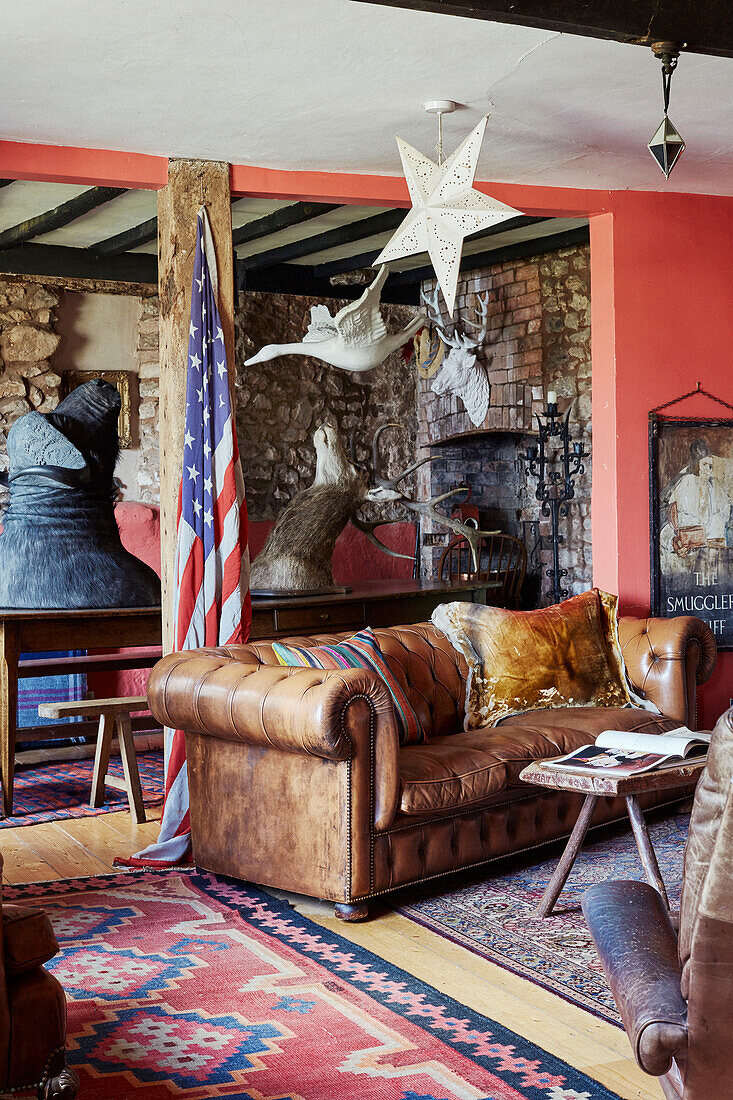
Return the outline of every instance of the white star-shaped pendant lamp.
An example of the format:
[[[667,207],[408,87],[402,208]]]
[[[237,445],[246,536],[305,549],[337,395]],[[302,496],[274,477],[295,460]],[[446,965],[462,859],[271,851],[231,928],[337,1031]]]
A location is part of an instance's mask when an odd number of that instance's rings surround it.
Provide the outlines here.
[[[413,208],[374,262],[375,266],[422,252],[428,253],[449,312],[453,315],[464,237],[518,215],[519,211],[474,189],[473,184],[485,129],[488,118],[484,117],[474,130],[444,163],[438,165],[398,137],[397,141]]]

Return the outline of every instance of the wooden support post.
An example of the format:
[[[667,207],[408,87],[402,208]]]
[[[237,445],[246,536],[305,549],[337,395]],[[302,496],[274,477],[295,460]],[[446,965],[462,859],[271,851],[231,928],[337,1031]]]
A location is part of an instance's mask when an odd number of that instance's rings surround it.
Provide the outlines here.
[[[177,501],[182,467],[187,357],[190,317],[190,306],[198,211],[202,204],[206,206],[217,256],[220,313],[232,388],[234,381],[234,274],[229,176],[229,165],[223,162],[181,159],[170,161],[168,184],[158,192],[158,214],[160,321],[160,415],[159,420],[163,643],[164,654],[173,651],[173,578],[176,538]]]

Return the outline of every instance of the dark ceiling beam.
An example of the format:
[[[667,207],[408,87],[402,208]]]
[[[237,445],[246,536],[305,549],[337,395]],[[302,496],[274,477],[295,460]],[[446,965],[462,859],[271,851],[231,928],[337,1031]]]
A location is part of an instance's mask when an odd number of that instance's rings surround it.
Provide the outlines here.
[[[334,210],[339,209],[339,204],[311,203],[299,202],[279,209],[267,215],[247,223],[233,231],[233,247],[268,236],[281,230],[313,219]]]
[[[324,299],[357,299],[365,291],[366,284],[339,286],[334,287],[329,280],[316,276],[313,267],[308,265],[282,264],[252,271],[244,268],[242,260],[237,262],[237,290],[248,292],[252,291],[309,296]],[[381,298],[384,303],[418,305],[419,288],[415,283],[391,287],[389,278],[383,288]]]
[[[254,270],[286,263],[294,259],[304,257],[393,230],[401,223],[405,215],[405,210],[387,210],[375,216],[348,223],[326,232],[305,238],[240,260],[247,270]]]
[[[130,251],[134,248],[147,243],[157,238],[157,218],[153,217],[143,223],[89,246],[89,250],[99,256],[114,256]]]
[[[671,41],[690,52],[729,57],[733,56],[733,7],[728,0],[706,0],[696,3],[686,0],[556,0],[551,5],[545,0],[354,0],[360,2],[406,9],[467,17],[648,46],[657,41]]]
[[[67,202],[5,230],[0,233],[0,249],[11,248],[22,244],[38,236],[51,232],[64,226],[89,213],[96,208],[124,193],[126,188],[95,187],[85,191]]]
[[[0,250],[0,273],[43,275],[63,277],[119,281],[134,283],[157,283],[157,256],[140,253],[128,253],[120,256],[97,257],[89,249],[27,243],[17,247]]]
[[[555,234],[523,241],[510,245],[463,257],[460,268],[461,274],[510,260],[524,259],[569,247],[589,242],[589,229],[586,225]],[[436,278],[432,266],[428,266],[409,269],[391,274],[389,280],[395,289],[405,285],[422,283],[424,280]]]
[[[315,265],[314,270],[318,277],[329,278],[333,275],[340,274],[373,266],[374,261],[381,250],[370,252],[326,262]],[[543,217],[521,215],[490,227],[466,239],[474,241],[496,235],[514,229],[541,223],[550,220]]]
[[[16,182],[14,179],[3,179],[1,180],[0,181],[0,188],[8,186],[13,183]]]

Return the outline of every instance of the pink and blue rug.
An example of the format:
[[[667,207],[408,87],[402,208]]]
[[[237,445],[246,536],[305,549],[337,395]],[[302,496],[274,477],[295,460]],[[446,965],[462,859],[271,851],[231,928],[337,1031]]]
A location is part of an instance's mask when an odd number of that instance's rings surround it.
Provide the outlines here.
[[[609,1089],[489,1017],[480,1014],[251,887],[203,873],[170,871],[118,875],[4,889],[9,900],[42,903],[50,915],[63,950],[48,966],[66,989],[69,1059],[79,1072],[84,1100],[127,1100],[135,1095],[151,1100],[213,1100],[222,1096],[234,1100],[619,1100]]]
[[[128,809],[127,794],[110,787],[106,788],[104,806],[91,809],[89,802],[94,762],[90,760],[67,761],[16,768],[14,786],[14,811],[11,817],[0,819],[0,829],[18,827],[63,819],[85,817]],[[145,805],[152,806],[163,800],[163,751],[138,753],[137,757]],[[107,774],[122,778],[122,765],[119,757],[112,757]]]
[[[460,879],[457,875],[396,896],[394,904],[398,911],[421,925],[621,1027],[619,1017],[580,908],[581,894],[593,884],[610,879],[645,879],[632,833],[628,831],[585,845],[550,916],[539,920],[533,913],[556,865],[559,853],[544,859],[534,852],[535,863],[500,871],[489,865]],[[690,815],[677,815],[650,822],[650,833],[673,911],[678,908],[682,874],[683,851]]]

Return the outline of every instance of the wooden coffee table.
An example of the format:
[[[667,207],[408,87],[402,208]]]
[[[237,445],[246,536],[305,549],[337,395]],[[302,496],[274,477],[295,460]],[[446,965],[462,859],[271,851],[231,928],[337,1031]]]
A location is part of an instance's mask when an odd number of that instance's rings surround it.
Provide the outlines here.
[[[704,760],[630,777],[618,777],[572,772],[553,766],[553,759],[535,762],[521,771],[520,778],[526,783],[558,790],[585,794],[585,800],[568,842],[535,913],[540,918],[550,914],[562,890],[580,850],[598,799],[605,796],[624,797],[641,861],[647,880],[660,894],[669,909],[669,902],[656,857],[637,796],[644,793],[683,787],[697,780],[705,764]]]

